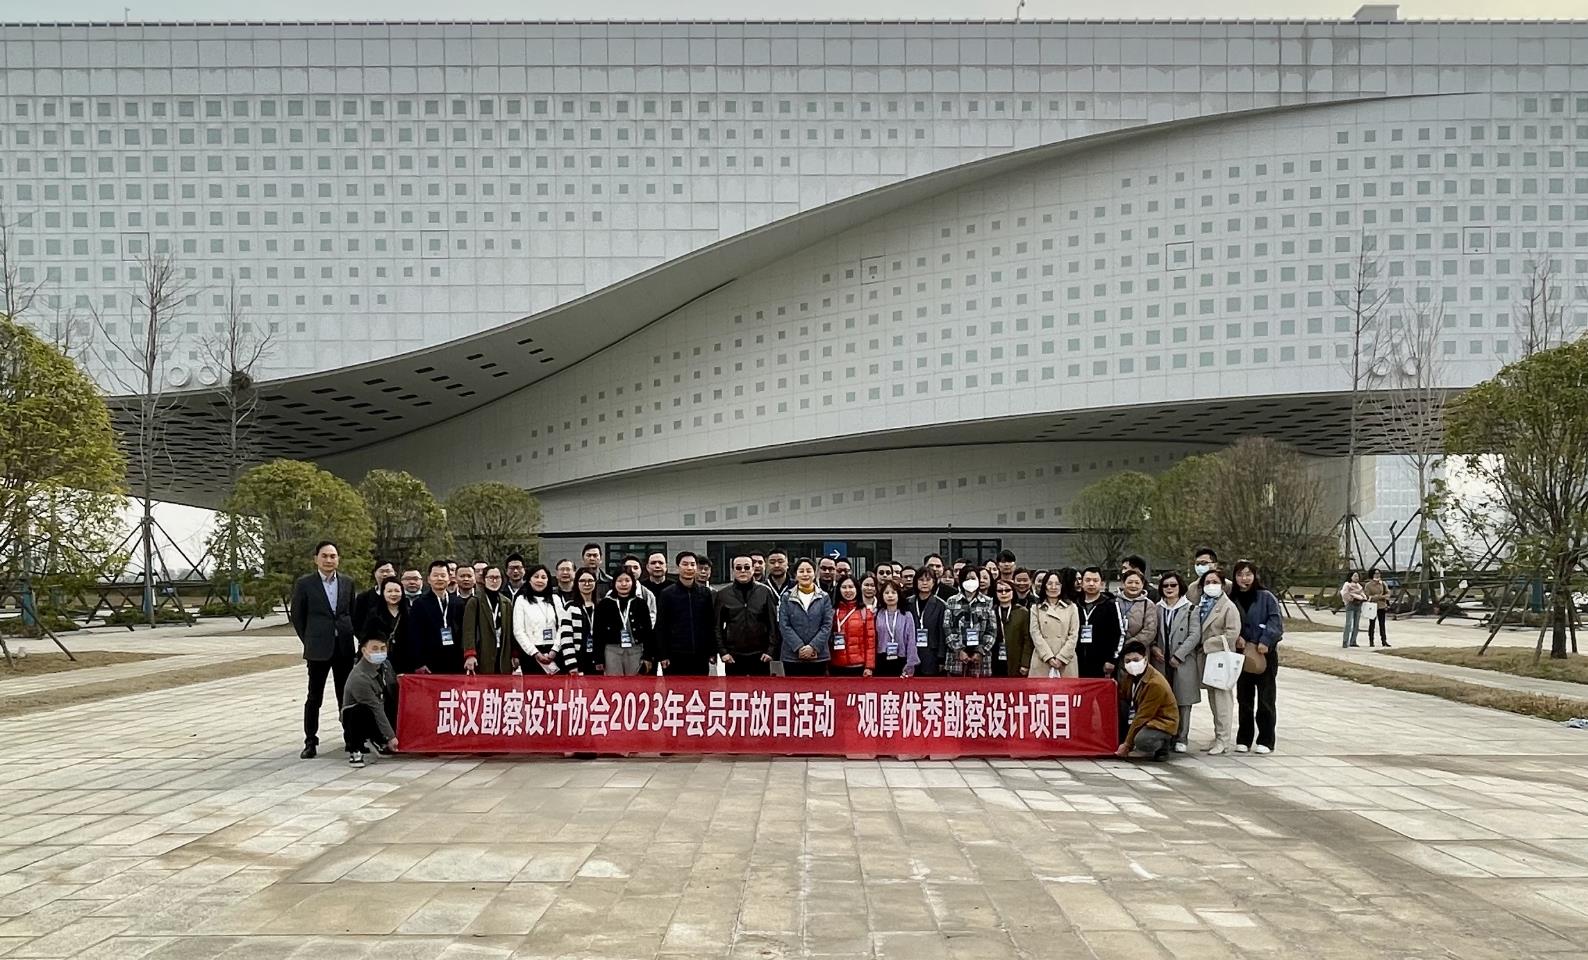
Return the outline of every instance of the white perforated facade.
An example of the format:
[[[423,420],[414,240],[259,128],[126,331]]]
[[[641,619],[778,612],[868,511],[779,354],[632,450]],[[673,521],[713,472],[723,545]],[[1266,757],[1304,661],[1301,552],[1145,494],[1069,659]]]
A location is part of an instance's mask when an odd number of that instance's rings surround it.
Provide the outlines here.
[[[1322,456],[1344,452],[1349,319],[1337,302],[1364,243],[1382,263],[1392,317],[1419,301],[1443,305],[1448,331],[1438,347],[1452,387],[1475,383],[1516,353],[1515,305],[1538,259],[1547,259],[1577,328],[1588,316],[1588,23],[1173,23],[491,24],[10,26],[0,36],[0,192],[20,259],[52,286],[41,326],[70,311],[127,312],[136,259],[146,249],[177,255],[193,286],[168,377],[192,388],[212,381],[196,350],[235,278],[250,317],[281,337],[269,371],[281,378],[261,455],[303,451],[354,477],[372,465],[404,465],[443,490],[462,482],[497,479],[542,491],[548,531],[572,537],[669,531],[674,544],[794,530],[969,526],[992,535],[1061,530],[1072,479],[1138,462],[1142,467],[1249,432],[1277,433]],[[198,428],[174,444],[196,464],[169,492],[197,502],[215,498]]]

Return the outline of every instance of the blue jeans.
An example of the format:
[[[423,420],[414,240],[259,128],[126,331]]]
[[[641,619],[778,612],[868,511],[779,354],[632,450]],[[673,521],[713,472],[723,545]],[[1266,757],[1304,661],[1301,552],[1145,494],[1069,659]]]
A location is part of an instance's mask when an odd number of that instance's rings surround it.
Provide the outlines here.
[[[1342,647],[1356,645],[1360,614],[1360,605],[1347,603],[1344,608],[1345,617],[1343,630]]]

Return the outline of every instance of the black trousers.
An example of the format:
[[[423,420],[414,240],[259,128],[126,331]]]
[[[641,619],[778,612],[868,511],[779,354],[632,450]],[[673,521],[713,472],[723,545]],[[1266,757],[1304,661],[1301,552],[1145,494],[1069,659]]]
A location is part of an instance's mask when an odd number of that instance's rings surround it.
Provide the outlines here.
[[[732,654],[734,661],[724,664],[724,671],[726,676],[770,676],[770,662],[763,662],[759,654],[749,654]]]
[[[1272,749],[1275,745],[1277,716],[1275,703],[1277,670],[1279,665],[1277,647],[1270,647],[1266,657],[1267,668],[1260,674],[1242,673],[1237,683],[1237,704],[1238,724],[1236,744],[1253,746],[1255,720],[1255,743]]]
[[[1376,620],[1368,620],[1368,636],[1370,647],[1375,643],[1375,625],[1377,629],[1377,636],[1387,644],[1387,631],[1386,627],[1387,617],[1387,602],[1381,601],[1377,615]]]
[[[876,666],[873,675],[877,677],[901,677],[907,661],[905,657],[889,657],[885,655],[879,655],[876,662]]]
[[[829,661],[783,661],[785,676],[797,677],[806,676],[824,676],[828,674]]]
[[[344,735],[344,744],[347,752],[362,752],[365,748],[365,741],[371,741],[383,746],[387,742],[371,709],[364,704],[355,704],[342,712],[342,720]],[[388,721],[395,731],[395,702],[389,697],[384,705]]]
[[[316,744],[325,683],[328,676],[332,678],[336,704],[340,707],[346,682],[354,665],[354,660],[347,657],[340,657],[330,660],[306,660],[308,685],[304,711],[304,731],[306,744]]]

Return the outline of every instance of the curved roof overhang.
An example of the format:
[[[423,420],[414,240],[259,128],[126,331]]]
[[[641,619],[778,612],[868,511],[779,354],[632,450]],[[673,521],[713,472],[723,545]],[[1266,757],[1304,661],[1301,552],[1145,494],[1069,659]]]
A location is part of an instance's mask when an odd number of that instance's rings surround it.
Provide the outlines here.
[[[1372,96],[1287,105],[1139,126],[1018,150],[894,183],[779,220],[720,241],[553,308],[471,336],[394,357],[260,384],[262,403],[249,440],[250,459],[256,463],[280,457],[311,460],[345,454],[437,424],[500,399],[570,367],[732,281],[831,236],[945,192],[1037,164],[1113,144],[1231,119],[1385,98]],[[177,502],[214,506],[226,495],[226,473],[216,438],[224,435],[228,422],[225,400],[219,388],[167,393],[162,402],[175,408],[167,423],[155,496]],[[117,427],[124,437],[137,435],[133,413],[139,398],[126,396],[109,398]]]

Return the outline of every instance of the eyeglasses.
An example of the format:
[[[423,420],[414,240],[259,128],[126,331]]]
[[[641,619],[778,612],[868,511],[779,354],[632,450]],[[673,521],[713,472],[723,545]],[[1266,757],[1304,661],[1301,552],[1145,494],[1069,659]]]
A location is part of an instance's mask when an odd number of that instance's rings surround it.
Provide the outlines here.
[[[748,570],[752,569],[752,566],[748,564],[735,564],[732,569],[739,570]]]

